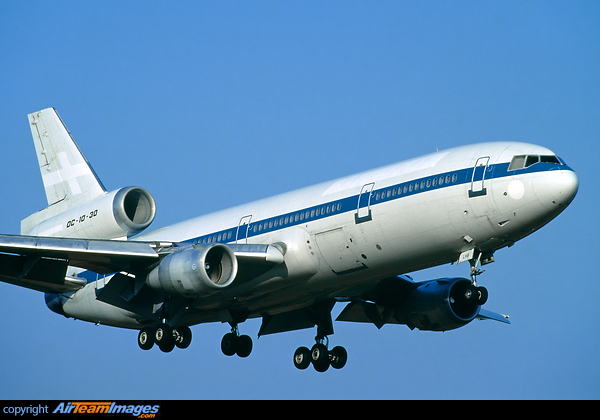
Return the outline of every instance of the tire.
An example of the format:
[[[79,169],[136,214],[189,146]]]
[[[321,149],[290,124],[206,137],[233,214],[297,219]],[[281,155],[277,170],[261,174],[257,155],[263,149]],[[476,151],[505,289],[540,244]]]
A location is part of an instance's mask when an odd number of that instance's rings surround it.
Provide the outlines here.
[[[221,349],[224,355],[229,356],[233,356],[236,352],[238,340],[238,336],[233,333],[226,333],[222,339],[221,344]]]
[[[175,341],[174,337],[173,330],[169,325],[163,323],[158,326],[154,332],[154,340],[155,342],[163,352],[169,352],[173,350],[175,346]]]
[[[177,329],[177,338],[175,341],[176,346],[179,348],[183,349],[187,348],[191,344],[192,338],[192,333],[189,327],[185,326],[184,326]]]
[[[477,302],[479,305],[483,305],[487,302],[488,296],[488,292],[486,288],[484,287],[477,287],[477,294],[478,298]]]
[[[463,298],[463,302],[466,304],[476,303],[478,299],[479,295],[478,291],[476,286],[472,285],[468,285],[464,290]]]
[[[311,362],[311,352],[308,348],[304,347],[300,347],[295,351],[293,360],[294,362],[294,366],[301,370],[307,369]]]
[[[149,350],[153,347],[154,343],[153,335],[152,334],[152,330],[147,328],[141,329],[138,335],[138,343],[139,347],[143,350]]]
[[[330,364],[335,369],[340,369],[344,367],[347,361],[347,352],[345,348],[341,346],[337,346],[332,349],[331,354],[332,356]]]
[[[326,346],[322,344],[318,343],[312,347],[310,354],[312,363],[315,369],[319,372],[324,372],[328,369],[330,364],[329,357],[329,353]]]
[[[253,347],[253,343],[251,338],[247,335],[242,335],[237,338],[237,344],[236,353],[239,357],[244,358],[249,356],[251,352]]]

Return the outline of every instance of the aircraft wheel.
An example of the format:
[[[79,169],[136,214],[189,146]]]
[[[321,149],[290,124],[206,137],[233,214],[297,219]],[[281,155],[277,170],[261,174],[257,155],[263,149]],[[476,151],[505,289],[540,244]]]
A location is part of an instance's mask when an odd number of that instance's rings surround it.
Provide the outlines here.
[[[179,348],[183,349],[187,348],[191,344],[192,338],[192,332],[188,326],[183,326],[176,329],[176,334],[175,345]]]
[[[294,354],[294,363],[295,367],[302,370],[307,369],[311,362],[311,351],[306,347],[299,347]]]
[[[468,285],[464,290],[463,299],[464,299],[464,303],[468,304],[477,302],[479,297],[479,293],[476,286],[472,285]]]
[[[476,302],[480,305],[482,305],[486,303],[488,298],[488,292],[486,288],[484,287],[477,287],[477,292],[478,302]]]
[[[152,330],[148,328],[141,329],[138,335],[138,343],[139,347],[143,350],[149,350],[153,347],[154,343],[153,334],[152,335]]]
[[[329,368],[330,364],[329,357],[329,353],[326,346],[320,343],[317,343],[312,347],[310,355],[311,355],[311,361],[315,369],[319,372],[325,372]]]
[[[331,366],[335,369],[340,369],[344,367],[347,361],[347,352],[345,348],[341,346],[336,346],[331,350],[330,355],[330,362]]]
[[[173,331],[171,327],[163,323],[158,326],[155,331],[154,338],[155,342],[163,352],[169,352],[173,350],[175,345],[175,341]]]
[[[238,337],[235,333],[228,333],[223,336],[221,343],[221,349],[224,355],[229,356],[233,356],[236,352]]]
[[[237,338],[236,349],[235,353],[240,357],[244,358],[249,356],[252,350],[253,346],[252,339],[247,335],[242,335]]]

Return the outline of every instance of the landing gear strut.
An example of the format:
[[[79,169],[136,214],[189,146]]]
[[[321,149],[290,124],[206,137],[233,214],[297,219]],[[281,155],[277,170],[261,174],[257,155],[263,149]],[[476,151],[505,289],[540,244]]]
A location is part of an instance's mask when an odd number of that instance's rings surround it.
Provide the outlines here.
[[[477,286],[476,280],[477,276],[482,274],[486,270],[482,270],[477,268],[481,260],[483,254],[479,252],[476,260],[475,258],[469,260],[470,266],[470,275],[472,286],[466,289],[465,294],[465,300],[474,300],[477,304],[481,305],[485,304],[488,298],[488,292],[486,288],[481,286]],[[486,260],[493,263],[493,257],[489,256]]]

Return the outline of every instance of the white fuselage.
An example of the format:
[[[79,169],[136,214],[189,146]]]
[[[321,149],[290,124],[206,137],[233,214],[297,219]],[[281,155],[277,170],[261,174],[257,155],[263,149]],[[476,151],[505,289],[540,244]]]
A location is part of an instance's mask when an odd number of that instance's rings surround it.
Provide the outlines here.
[[[443,151],[258,201],[186,221],[139,236],[135,240],[198,243],[246,243],[277,244],[284,251],[285,262],[245,283],[235,284],[210,296],[197,299],[186,318],[186,324],[224,320],[223,313],[229,309],[244,310],[252,317],[283,312],[332,297],[348,297],[363,292],[379,279],[456,261],[463,252],[471,250],[490,255],[496,250],[510,245],[541,227],[558,215],[572,200],[579,184],[575,173],[565,164],[541,162],[511,171],[508,165],[515,156],[554,156],[553,152],[542,147],[521,143],[483,143]],[[86,320],[133,328],[139,327],[136,315],[99,302],[94,310],[93,291],[99,284],[92,282],[65,301],[63,309],[67,315]]]

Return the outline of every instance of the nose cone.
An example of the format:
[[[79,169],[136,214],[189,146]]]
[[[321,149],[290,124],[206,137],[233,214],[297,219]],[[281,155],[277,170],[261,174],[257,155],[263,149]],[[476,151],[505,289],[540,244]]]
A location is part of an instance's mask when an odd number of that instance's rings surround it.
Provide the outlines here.
[[[536,183],[535,190],[539,200],[545,205],[549,207],[559,207],[561,210],[568,206],[574,198],[578,190],[579,184],[578,178],[574,171],[570,170],[558,170],[546,172],[543,181]]]

